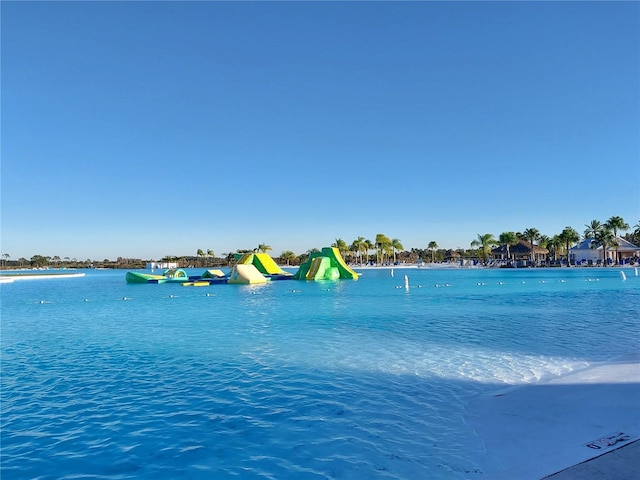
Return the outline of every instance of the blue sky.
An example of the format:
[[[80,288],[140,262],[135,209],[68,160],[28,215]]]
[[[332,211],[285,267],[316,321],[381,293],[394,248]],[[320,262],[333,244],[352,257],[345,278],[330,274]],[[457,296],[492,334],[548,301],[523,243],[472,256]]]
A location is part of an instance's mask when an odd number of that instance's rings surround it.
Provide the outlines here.
[[[640,2],[1,2],[2,51],[2,253],[13,259],[38,255],[97,259],[123,257],[158,259],[166,255],[194,255],[199,248],[220,254],[268,243],[274,255],[323,247],[341,237],[350,244],[358,235],[373,240],[378,232],[401,240],[406,250],[436,241],[441,248],[467,248],[476,235],[536,228],[550,237],[570,225],[582,233],[585,223],[618,215],[634,226],[640,219]]]

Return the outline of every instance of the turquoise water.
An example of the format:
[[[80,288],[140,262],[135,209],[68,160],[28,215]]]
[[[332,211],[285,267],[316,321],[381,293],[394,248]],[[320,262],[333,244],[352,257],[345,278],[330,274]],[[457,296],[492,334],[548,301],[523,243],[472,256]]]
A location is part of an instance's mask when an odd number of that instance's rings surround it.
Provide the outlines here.
[[[415,269],[364,270],[360,280],[329,283],[281,281],[259,286],[217,285],[199,288],[176,285],[126,285],[123,271],[88,271],[84,278],[18,281],[1,285],[2,369],[1,478],[24,479],[133,478],[238,479],[483,479],[484,445],[465,420],[466,404],[479,395],[512,385],[531,383],[636,350],[640,324],[640,279],[628,268],[624,282],[618,269],[575,268],[498,270]]]

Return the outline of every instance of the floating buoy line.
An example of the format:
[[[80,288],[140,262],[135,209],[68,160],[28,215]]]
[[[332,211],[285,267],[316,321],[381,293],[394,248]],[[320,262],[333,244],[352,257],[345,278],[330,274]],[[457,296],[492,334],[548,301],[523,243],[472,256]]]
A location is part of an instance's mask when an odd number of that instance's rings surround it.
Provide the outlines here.
[[[395,285],[395,289],[404,289],[407,293],[412,288],[424,288],[422,284],[412,285],[408,275],[403,275],[403,284],[399,285]],[[626,272],[633,272],[631,276],[636,277],[640,277],[640,269],[636,267],[627,271],[619,270],[619,277],[621,281],[627,281],[629,277]],[[551,281],[550,279],[542,279],[537,280],[538,284],[545,285],[553,283],[569,284],[573,283],[571,279],[559,279]],[[590,283],[602,281],[599,277],[590,277],[586,278],[577,278],[574,280]],[[448,283],[438,283],[432,284],[432,288],[439,288],[454,287],[454,284]],[[56,303],[54,301],[43,299],[30,303],[43,305]],[[117,299],[123,301],[131,301],[135,298],[126,295]],[[479,287],[486,287],[490,285],[488,282],[476,282],[475,285]],[[178,299],[181,295],[171,294],[161,298]],[[301,294],[303,290],[295,288],[289,291],[293,294]],[[215,297],[219,295],[214,293],[204,293],[203,297]],[[499,281],[492,285],[503,286],[509,284],[503,281]],[[90,298],[84,298],[79,301],[86,303],[92,302]],[[527,282],[523,280],[518,283],[524,286]],[[391,268],[391,277],[394,277],[394,270]],[[333,290],[327,287],[326,292],[330,292]],[[196,285],[187,285],[191,287]],[[251,292],[253,295],[257,292]]]

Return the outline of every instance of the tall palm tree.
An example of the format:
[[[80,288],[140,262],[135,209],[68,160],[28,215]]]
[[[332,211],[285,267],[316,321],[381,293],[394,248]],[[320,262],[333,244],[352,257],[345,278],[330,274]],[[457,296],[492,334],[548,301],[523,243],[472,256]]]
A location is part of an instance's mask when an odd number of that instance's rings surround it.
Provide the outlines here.
[[[212,249],[208,249],[207,252],[207,257],[215,258],[215,253]]]
[[[510,260],[510,246],[516,244],[517,240],[516,233],[511,231],[507,231],[509,232],[504,232],[499,235],[499,243],[505,246],[507,254],[507,260]]]
[[[493,234],[488,233],[483,235],[479,234],[477,235],[477,239],[471,242],[471,246],[475,248],[480,247],[483,260],[483,262],[486,266],[487,263],[488,253],[491,247],[492,246],[497,244],[497,242],[493,235]]]
[[[549,236],[542,234],[538,237],[538,245],[542,248],[549,249],[552,240]]]
[[[551,247],[551,248],[553,252],[553,258],[554,264],[557,260],[558,250],[562,247],[563,243],[561,238],[559,234],[557,234],[550,238],[548,242],[547,243],[547,248]]]
[[[603,226],[604,227],[600,229],[595,238],[595,247],[601,246],[603,253],[603,266],[606,266],[606,252],[607,248],[612,246],[617,245],[617,243],[612,230]]]
[[[559,236],[562,242],[564,242],[566,251],[567,259],[567,266],[570,267],[570,246],[576,243],[581,239],[577,231],[571,227],[567,226],[563,230]]]
[[[368,263],[369,253],[373,248],[374,250],[374,244],[371,240],[367,239],[363,242],[363,250],[365,254],[365,263]]]
[[[400,240],[396,238],[395,238],[391,240],[391,246],[393,254],[394,264],[396,263],[396,252],[399,251],[397,252],[404,250],[404,248]]]
[[[427,247],[427,249],[431,251],[432,257],[432,263],[435,263],[435,252],[438,248],[438,245],[436,241],[430,241]]]
[[[384,254],[391,242],[389,238],[385,235],[379,232],[376,236],[375,244],[377,252],[377,256],[376,256],[378,265],[384,261]]]
[[[600,231],[603,227],[602,223],[594,218],[590,223],[585,225],[584,235],[585,239],[595,239]]]
[[[551,238],[546,235],[542,234],[538,237],[538,245],[543,248],[548,248],[549,245],[551,241]]]
[[[346,253],[349,249],[348,250],[348,246],[345,241],[341,238],[337,238],[333,244],[330,246],[337,248],[340,253],[344,258],[346,254]]]
[[[364,237],[360,236],[358,238],[354,240],[351,246],[351,248],[355,253],[356,251],[357,262],[361,263],[362,265],[362,254],[366,247],[365,245],[365,241]]]
[[[540,232],[535,228],[527,228],[523,233],[524,237],[530,242],[531,246],[531,261],[533,265],[535,263],[534,246],[534,242],[538,239],[540,238]]]
[[[204,265],[204,261],[202,259],[204,258],[205,254],[203,250],[202,249],[198,249],[197,252],[197,257],[199,258],[203,265]]]
[[[280,258],[285,261],[286,261],[287,266],[289,266],[291,261],[295,259],[296,257],[295,253],[293,251],[287,250],[280,255]]]
[[[618,235],[618,231],[625,231],[630,228],[628,224],[624,221],[622,217],[618,216],[611,216],[604,225],[613,232],[615,244],[615,263],[618,264],[618,247],[619,247],[617,239]]]

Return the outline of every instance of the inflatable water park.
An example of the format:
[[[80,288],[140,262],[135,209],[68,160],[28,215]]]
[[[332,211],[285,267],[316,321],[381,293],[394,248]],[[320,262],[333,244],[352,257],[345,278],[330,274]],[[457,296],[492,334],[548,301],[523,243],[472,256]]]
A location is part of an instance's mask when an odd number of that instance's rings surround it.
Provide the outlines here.
[[[209,269],[199,275],[190,275],[183,269],[177,268],[165,270],[161,275],[149,273],[130,271],[126,274],[126,283],[149,284],[178,283],[184,286],[208,286],[214,284],[263,284],[271,281],[286,280],[296,280],[315,281],[349,279],[357,280],[359,274],[352,270],[346,263],[336,247],[324,247],[321,251],[311,253],[309,259],[301,265],[295,273],[284,271],[267,253],[248,253],[241,255],[227,274],[219,269]]]

